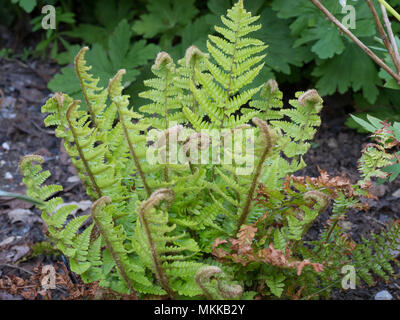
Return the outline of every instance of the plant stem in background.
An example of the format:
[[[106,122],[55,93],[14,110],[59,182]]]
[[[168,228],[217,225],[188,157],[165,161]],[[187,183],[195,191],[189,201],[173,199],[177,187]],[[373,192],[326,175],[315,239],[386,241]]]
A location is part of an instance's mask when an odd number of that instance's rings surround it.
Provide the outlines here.
[[[389,67],[377,56],[362,42],[350,31],[340,22],[336,19],[334,15],[327,9],[317,0],[310,0],[313,4],[323,12],[328,18],[330,20],[352,40],[369,56],[381,67],[387,72],[395,79],[398,84],[400,84],[400,75],[397,74]]]
[[[377,0],[396,18],[396,19],[400,21],[400,14],[393,8],[384,0]]]
[[[388,17],[387,12],[385,6],[381,4],[381,8],[382,14],[385,24],[391,43],[393,48],[396,61],[400,64],[400,54],[397,45],[392,29],[390,21]],[[400,70],[398,70],[398,71],[400,75]]]
[[[103,222],[108,221],[104,218],[104,214],[102,211],[103,207],[111,203],[111,197],[104,196],[93,203],[91,213],[92,218],[95,223],[98,227],[103,238],[106,246],[110,253],[118,269],[120,274],[124,280],[135,300],[137,300],[137,295],[134,289],[133,283],[128,274],[127,270],[128,268],[124,262],[121,253],[116,250],[112,239],[116,239],[118,237],[114,233],[113,228],[110,228],[110,225]]]
[[[394,49],[382,24],[373,4],[372,4],[371,0],[366,0],[367,3],[373,16],[379,32],[381,38],[391,57],[392,61],[393,61],[396,68],[398,74],[400,74],[400,59],[397,59],[395,52],[395,49]],[[383,9],[385,8],[382,5]]]

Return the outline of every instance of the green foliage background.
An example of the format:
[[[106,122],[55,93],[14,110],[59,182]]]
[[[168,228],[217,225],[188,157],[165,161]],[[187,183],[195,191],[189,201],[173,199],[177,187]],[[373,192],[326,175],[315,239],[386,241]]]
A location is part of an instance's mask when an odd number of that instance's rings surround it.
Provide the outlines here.
[[[231,0],[145,0],[89,1],[59,0],[48,1],[32,0],[1,0],[3,23],[10,27],[29,13],[34,34],[43,39],[32,53],[44,56],[48,55],[64,67],[47,85],[52,92],[62,90],[75,98],[81,98],[74,77],[74,73],[69,64],[82,45],[90,46],[91,50],[87,57],[88,63],[93,66],[93,72],[99,75],[101,79],[108,79],[117,70],[124,67],[127,71],[124,86],[139,106],[144,101],[136,96],[143,88],[143,80],[147,78],[151,64],[157,52],[162,50],[169,52],[174,60],[183,55],[187,47],[193,44],[205,51],[207,35],[214,32],[212,27],[233,3]],[[256,15],[260,15],[263,28],[257,32],[257,37],[269,45],[266,66],[256,80],[255,85],[261,84],[265,79],[274,78],[280,83],[287,82],[294,84],[298,90],[313,86],[324,96],[338,92],[342,94],[349,92],[353,95],[357,111],[364,111],[378,117],[400,120],[400,96],[397,91],[400,87],[363,52],[345,36],[308,0],[244,0],[246,9]],[[346,3],[356,8],[356,29],[351,30],[380,57],[389,62],[382,43],[377,42],[378,33],[370,11],[365,1],[350,0]],[[50,33],[40,29],[41,7],[46,4],[54,4],[57,9],[58,28]],[[340,21],[345,15],[338,0],[321,1]],[[400,9],[400,0],[393,0],[389,3],[396,9]],[[399,34],[400,24],[393,23],[395,34]],[[347,125],[357,127],[355,122],[350,120]],[[378,2],[374,1],[378,11]]]

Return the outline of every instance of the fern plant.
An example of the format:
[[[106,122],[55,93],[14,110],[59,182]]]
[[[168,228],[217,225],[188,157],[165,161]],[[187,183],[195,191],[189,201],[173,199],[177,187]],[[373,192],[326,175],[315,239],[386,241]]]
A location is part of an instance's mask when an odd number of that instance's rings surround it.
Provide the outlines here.
[[[376,143],[368,145],[366,147],[363,151],[363,155],[359,162],[360,168],[363,172],[368,172],[368,176],[373,176],[378,178],[381,182],[387,179],[391,182],[395,180],[400,173],[399,158],[398,160],[399,154],[398,147],[400,143],[400,123],[396,121],[392,124],[386,120],[382,120],[367,114],[367,121],[353,115],[352,118],[364,129],[371,133]]]
[[[58,92],[41,108],[49,114],[45,120],[46,126],[56,126],[56,135],[64,140],[64,144],[93,204],[91,214],[71,218],[74,205],[63,205],[63,199],[52,196],[62,190],[62,186],[42,185],[51,173],[41,170],[42,158],[36,155],[23,157],[20,165],[29,196],[37,201],[48,230],[48,236],[69,259],[72,271],[80,275],[84,282],[98,282],[100,286],[138,298],[144,298],[149,295],[166,296],[172,299],[193,298],[222,299],[252,299],[256,294],[282,296],[309,294],[313,290],[340,277],[339,266],[355,259],[363,269],[366,278],[369,272],[361,262],[374,257],[374,252],[379,252],[372,271],[382,276],[380,265],[391,275],[390,258],[386,250],[378,251],[384,240],[379,238],[376,245],[370,242],[351,253],[354,243],[344,237],[338,224],[349,208],[362,208],[359,197],[369,195],[367,188],[372,168],[367,165],[361,168],[365,173],[364,180],[355,186],[322,173],[320,178],[294,177],[294,173],[305,166],[302,156],[307,152],[320,121],[322,100],[316,90],[297,93],[288,108],[283,106],[281,93],[275,80],[271,80],[260,86],[253,87],[252,82],[262,69],[267,45],[249,35],[261,27],[245,8],[241,0],[221,18],[224,26],[215,28],[219,36],[211,35],[207,44],[208,52],[204,53],[194,46],[188,48],[185,57],[176,64],[166,52],[159,53],[152,68],[155,77],[144,82],[148,89],[140,95],[150,101],[135,112],[129,109],[129,96],[123,94],[122,80],[125,70],[119,70],[105,89],[101,87],[85,61],[85,47],[76,55],[75,68],[84,99],[85,109],[80,102]],[[309,228],[327,208],[332,199],[335,211],[320,239],[313,242],[304,241]],[[400,228],[397,223],[386,235],[393,247]],[[373,245],[374,251],[368,251],[368,245]],[[334,258],[329,255],[330,249],[335,252]]]

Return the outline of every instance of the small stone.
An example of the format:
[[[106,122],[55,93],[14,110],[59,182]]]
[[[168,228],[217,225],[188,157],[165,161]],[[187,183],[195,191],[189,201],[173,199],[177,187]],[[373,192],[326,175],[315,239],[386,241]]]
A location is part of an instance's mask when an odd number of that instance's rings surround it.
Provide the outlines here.
[[[349,221],[341,221],[343,222],[339,222],[339,224],[345,232],[346,231],[351,231],[352,227],[353,224]]]
[[[79,210],[84,211],[88,210],[92,205],[92,202],[89,200],[83,200],[79,202],[71,201],[73,202],[63,203],[61,204],[56,207],[55,212],[64,206],[69,205],[75,205],[76,207],[76,208],[70,211],[70,215],[74,216],[74,218],[76,214]]]
[[[384,214],[380,214],[379,218],[379,222],[380,220],[383,224],[384,223],[390,222],[390,220],[388,216]]]
[[[338,148],[338,145],[335,139],[332,138],[328,140],[327,144],[329,148],[334,149]]]
[[[397,190],[391,195],[396,198],[400,198],[400,189]]]
[[[379,292],[378,292],[375,297],[375,300],[392,300],[393,298],[393,297],[388,291],[384,290]]]
[[[79,176],[72,176],[68,178],[67,181],[69,183],[75,183],[80,181],[80,180]]]
[[[6,161],[2,160],[0,160],[0,167],[3,167],[6,163]]]
[[[12,180],[13,179],[13,175],[9,172],[6,172],[4,176],[5,179],[8,180]]]
[[[0,116],[1,116],[6,119],[12,119],[16,117],[15,109],[16,99],[12,97],[5,97],[2,102],[0,110]]]
[[[387,187],[384,185],[378,185],[374,183],[373,182],[370,188],[370,192],[374,195],[379,198],[384,196],[386,193]]]
[[[338,142],[341,143],[349,142],[350,139],[351,141],[351,138],[348,133],[340,132],[337,137]]]
[[[41,102],[43,98],[43,94],[38,89],[32,88],[28,88],[24,87],[20,89],[21,94],[28,102],[35,103],[39,103]]]
[[[2,148],[7,151],[10,150],[10,145],[6,142],[5,141],[2,145]]]

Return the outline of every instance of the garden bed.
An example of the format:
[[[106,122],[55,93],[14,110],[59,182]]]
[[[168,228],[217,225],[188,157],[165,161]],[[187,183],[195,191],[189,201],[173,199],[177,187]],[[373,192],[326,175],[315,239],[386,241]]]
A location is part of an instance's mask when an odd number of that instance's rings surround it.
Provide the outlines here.
[[[88,199],[72,165],[59,140],[51,129],[44,127],[43,120],[45,116],[39,110],[50,94],[45,84],[57,70],[56,66],[46,62],[32,61],[25,63],[15,60],[4,60],[0,61],[0,89],[5,93],[0,112],[0,181],[3,190],[21,193],[25,192],[18,169],[18,163],[22,156],[29,154],[40,154],[45,158],[44,167],[52,172],[50,182],[64,185],[64,191],[60,194],[66,202],[77,202],[83,210],[88,210]],[[88,288],[73,283],[66,274],[66,270],[60,257],[40,255],[31,259],[32,245],[45,240],[44,229],[39,212],[30,204],[11,198],[2,198],[0,202],[0,277],[3,281],[4,290],[0,290],[0,299],[43,298],[38,292],[40,288],[33,292],[26,289],[32,284],[29,279],[39,272],[42,265],[51,264],[56,266],[60,276],[60,283],[51,298],[55,299],[72,298],[81,298]],[[352,106],[348,104],[347,96],[335,96],[325,99],[325,107],[322,116],[322,125],[317,134],[312,147],[305,158],[308,167],[301,175],[318,176],[318,167],[326,171],[332,176],[344,174],[354,182],[357,178],[357,164],[363,144],[369,143],[368,135],[359,134],[343,125],[347,116],[344,110],[351,110]],[[372,232],[379,232],[387,223],[400,218],[400,181],[396,180],[392,183],[374,187],[374,193],[380,200],[369,200],[370,212],[350,212],[348,221],[345,226],[357,241],[363,236],[367,237]],[[362,286],[354,290],[342,291],[335,290],[331,297],[335,299],[373,299],[377,292],[384,290],[389,291],[395,299],[400,299],[400,279],[387,284],[377,279],[375,287]],[[309,233],[311,237],[318,237],[323,223],[329,215],[329,208],[313,226]],[[6,285],[11,278],[14,283],[13,291]],[[300,90],[305,88],[294,88]]]

